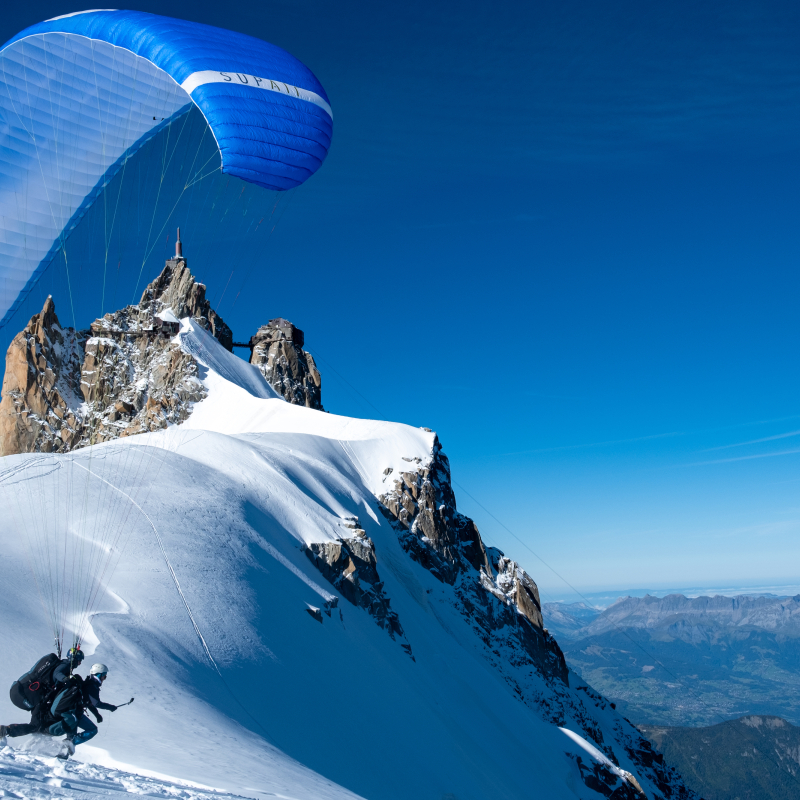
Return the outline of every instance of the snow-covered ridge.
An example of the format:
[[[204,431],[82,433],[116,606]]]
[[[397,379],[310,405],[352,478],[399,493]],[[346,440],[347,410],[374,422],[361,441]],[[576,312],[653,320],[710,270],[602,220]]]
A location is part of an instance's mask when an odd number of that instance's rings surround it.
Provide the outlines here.
[[[650,798],[692,798],[678,777],[660,764],[641,737],[605,700],[560,665],[558,646],[542,631],[535,585],[519,564],[484,546],[473,522],[456,511],[447,462],[434,432],[401,424],[347,418],[288,403],[272,392],[259,371],[226,351],[206,330],[184,318],[175,343],[196,362],[203,395],[183,424],[58,456],[16,455],[0,460],[0,504],[26,515],[57,514],[72,492],[85,492],[88,518],[75,533],[91,544],[109,526],[125,526],[127,544],[87,637],[88,663],[99,659],[112,668],[103,691],[110,703],[136,695],[136,703],[107,716],[94,743],[111,761],[245,797],[367,798],[371,800],[523,798],[638,797],[631,774]],[[17,516],[1,535],[0,579],[8,601],[0,617],[0,635],[15,646],[2,665],[8,684],[49,647],[46,620],[26,570],[25,528]],[[93,479],[71,488],[61,482],[60,459],[68,459]],[[0,776],[13,770],[24,754],[2,750]],[[150,786],[147,793],[192,797],[190,790]],[[2,722],[23,721],[21,712],[4,703]],[[95,750],[77,754],[88,762],[101,757]],[[47,778],[56,776],[36,764],[30,768]],[[115,777],[95,774],[111,790]],[[403,636],[385,620],[395,614]]]

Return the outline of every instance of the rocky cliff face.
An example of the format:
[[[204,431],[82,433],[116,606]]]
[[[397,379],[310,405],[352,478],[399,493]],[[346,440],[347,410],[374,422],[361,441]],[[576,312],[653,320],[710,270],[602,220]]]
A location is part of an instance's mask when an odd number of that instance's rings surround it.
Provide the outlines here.
[[[399,640],[404,650],[413,659],[411,648],[406,639],[398,616],[391,608],[390,600],[384,592],[384,585],[378,573],[377,562],[374,544],[360,527],[358,519],[354,517],[347,520],[347,527],[352,530],[352,537],[344,537],[338,542],[312,543],[305,548],[305,553],[315,566],[344,597],[355,606],[365,609],[382,629],[386,630],[393,640]]]
[[[257,366],[270,384],[290,403],[316,409],[323,410],[321,398],[321,377],[312,356],[303,350],[304,333],[290,322],[278,317],[260,328],[250,341],[252,354],[250,361]]]
[[[385,515],[397,532],[401,544],[411,558],[430,570],[441,582],[454,587],[460,613],[468,619],[486,648],[486,656],[501,669],[505,659],[495,656],[498,645],[508,649],[516,666],[525,665],[545,676],[567,683],[567,667],[561,650],[543,627],[539,594],[535,582],[517,564],[495,548],[485,548],[477,527],[472,520],[458,512],[451,482],[449,462],[437,438],[431,461],[426,464],[409,461],[409,469],[394,477],[389,469],[386,479],[392,487],[378,498]]]
[[[41,312],[33,316],[24,330],[14,338],[8,350],[0,406],[0,455],[38,451],[69,450],[80,441],[83,428],[81,371],[88,332],[62,328],[56,315],[52,299],[48,298]]]
[[[448,460],[436,438],[430,459],[407,458],[408,468],[398,474],[387,467],[384,480],[387,488],[376,500],[408,556],[433,575],[443,588],[419,601],[441,621],[451,612],[460,615],[475,634],[471,644],[509,686],[520,702],[551,724],[575,727],[607,757],[606,767],[592,759],[574,756],[575,794],[580,794],[579,783],[600,795],[618,800],[646,797],[635,777],[619,767],[619,757],[623,752],[657,791],[655,798],[697,799],[677,774],[627,720],[621,717],[607,700],[569,670],[558,644],[543,626],[540,597],[535,581],[518,564],[495,548],[486,548],[475,523],[457,510]],[[307,546],[306,555],[345,600],[368,611],[379,625],[413,657],[400,617],[393,611],[379,574],[380,555],[353,518],[352,536],[344,534],[340,542]]]
[[[184,258],[175,258],[167,261],[162,274],[146,288],[138,306],[140,310],[139,319],[141,323],[146,325],[148,312],[151,316],[168,307],[177,319],[189,317],[197,321],[207,330],[212,333],[228,351],[232,351],[232,343],[233,339],[231,330],[211,307],[205,296],[206,286],[195,281]]]

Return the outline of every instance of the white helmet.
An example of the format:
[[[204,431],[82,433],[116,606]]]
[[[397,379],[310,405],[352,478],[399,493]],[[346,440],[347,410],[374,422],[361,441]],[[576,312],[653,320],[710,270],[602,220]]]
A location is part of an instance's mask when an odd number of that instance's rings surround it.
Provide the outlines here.
[[[105,676],[108,672],[108,667],[101,663],[97,663],[92,666],[90,671],[90,675]]]

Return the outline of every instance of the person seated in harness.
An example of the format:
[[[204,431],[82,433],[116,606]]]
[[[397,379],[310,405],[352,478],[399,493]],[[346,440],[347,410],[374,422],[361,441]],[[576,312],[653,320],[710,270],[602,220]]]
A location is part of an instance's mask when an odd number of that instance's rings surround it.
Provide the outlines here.
[[[56,721],[48,727],[48,732],[55,737],[65,734],[64,744],[65,750],[59,754],[59,758],[67,758],[75,752],[75,747],[92,739],[99,732],[96,725],[84,712],[89,709],[99,723],[103,720],[98,708],[113,712],[117,710],[117,706],[101,701],[99,696],[101,688],[108,674],[108,668],[103,664],[93,664],[89,675],[85,680],[78,675],[72,675],[69,681],[54,698],[50,711]]]
[[[79,667],[85,657],[83,653],[78,646],[70,649],[66,658],[59,661],[55,653],[41,658],[32,669],[12,685],[10,692],[10,699],[18,708],[31,711],[31,719],[29,723],[22,723],[7,725],[0,725],[0,740],[7,736],[15,737],[44,732],[55,722],[50,711],[51,702],[69,680],[73,671]]]
[[[82,663],[85,657],[79,646],[71,648],[68,652],[67,658],[63,659],[55,668],[53,672],[53,683],[57,686],[67,683],[74,672]]]

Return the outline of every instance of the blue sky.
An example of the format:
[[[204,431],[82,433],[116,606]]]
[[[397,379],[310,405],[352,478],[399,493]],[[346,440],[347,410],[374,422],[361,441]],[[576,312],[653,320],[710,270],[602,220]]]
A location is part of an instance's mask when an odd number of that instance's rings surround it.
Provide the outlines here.
[[[800,6],[792,3],[341,3],[295,0],[269,3],[135,2],[137,8],[241,30],[282,45],[312,67],[331,97],[335,115],[334,144],[325,166],[295,194],[238,302],[228,293],[217,309],[242,340],[270,317],[286,316],[306,331],[306,341],[321,363],[324,405],[333,412],[393,419],[436,429],[452,462],[460,508],[475,518],[486,540],[523,562],[548,596],[563,595],[564,584],[531,554],[529,547],[578,589],[797,583],[800,560],[800,423],[797,314],[800,255],[800,63],[797,58]],[[76,9],[63,2],[14,7],[2,20],[4,39],[38,20]],[[208,281],[212,301],[223,292]]]

